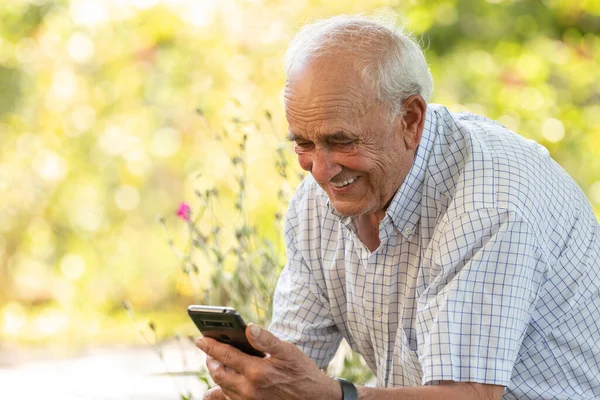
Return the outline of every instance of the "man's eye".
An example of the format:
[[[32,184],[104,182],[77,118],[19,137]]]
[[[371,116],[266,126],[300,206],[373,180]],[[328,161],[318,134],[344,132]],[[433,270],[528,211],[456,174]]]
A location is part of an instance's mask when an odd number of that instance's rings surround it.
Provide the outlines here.
[[[341,147],[350,146],[354,144],[356,142],[353,140],[349,140],[345,141],[337,141],[332,143],[333,146],[337,146]]]
[[[308,142],[296,141],[295,144],[298,148],[305,149],[306,149],[310,148],[313,144],[312,142]]]

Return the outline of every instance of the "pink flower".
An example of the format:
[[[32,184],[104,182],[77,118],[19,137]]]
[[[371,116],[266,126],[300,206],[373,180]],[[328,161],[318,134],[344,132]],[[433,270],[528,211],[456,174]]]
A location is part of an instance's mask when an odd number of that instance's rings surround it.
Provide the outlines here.
[[[186,203],[182,202],[179,207],[178,211],[177,212],[177,216],[186,221],[190,221],[191,210],[190,206]]]

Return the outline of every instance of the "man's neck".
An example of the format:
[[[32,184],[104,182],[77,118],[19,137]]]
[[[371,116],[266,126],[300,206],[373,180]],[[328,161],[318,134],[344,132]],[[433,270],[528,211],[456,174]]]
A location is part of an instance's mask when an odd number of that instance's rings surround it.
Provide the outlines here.
[[[358,236],[362,243],[373,253],[380,245],[379,230],[379,226],[385,215],[385,211],[362,215],[357,218],[358,230]]]

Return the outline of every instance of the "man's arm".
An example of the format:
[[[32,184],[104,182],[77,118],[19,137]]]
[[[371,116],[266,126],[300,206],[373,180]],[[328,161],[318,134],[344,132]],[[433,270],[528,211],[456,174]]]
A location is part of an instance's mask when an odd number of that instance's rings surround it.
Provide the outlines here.
[[[524,337],[535,308],[546,265],[534,231],[521,215],[511,210],[500,210],[483,208],[465,212],[450,219],[434,239],[434,250],[429,262],[429,285],[419,298],[417,317],[417,338],[419,359],[423,374],[423,383],[437,381],[480,382],[507,387]]]
[[[312,259],[308,247],[313,248],[308,244],[319,241],[310,234],[315,228],[302,223],[300,215],[309,211],[296,210],[299,203],[301,207],[306,205],[306,180],[294,197],[286,214],[284,229],[287,262],[279,278],[275,291],[273,303],[273,316],[269,330],[279,338],[294,344],[310,357],[322,368],[326,368],[333,357],[340,344],[342,337],[336,326],[326,294],[323,273],[319,270],[320,261],[314,254]]]
[[[381,388],[358,387],[359,400],[432,400],[436,399],[451,400],[500,400],[505,390],[503,386],[466,382],[444,381],[436,385],[417,387]]]
[[[268,354],[264,359],[247,355],[232,347],[207,338],[197,341],[197,346],[208,354],[207,366],[212,377],[220,387],[213,389],[205,395],[205,400],[223,400],[286,399],[284,400],[323,399],[342,400],[342,393],[338,382],[322,373],[313,361],[292,344],[278,339],[271,333],[254,325],[249,325],[246,334],[253,347]],[[437,385],[412,388],[408,387],[383,389],[362,387],[358,388],[360,400],[439,400],[499,400],[503,393],[503,386],[469,383],[443,382]]]

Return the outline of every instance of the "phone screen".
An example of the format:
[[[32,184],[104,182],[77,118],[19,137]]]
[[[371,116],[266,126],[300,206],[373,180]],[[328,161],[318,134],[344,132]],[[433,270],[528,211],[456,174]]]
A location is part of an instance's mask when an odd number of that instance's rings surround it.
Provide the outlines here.
[[[246,325],[242,318],[235,309],[228,307],[223,307],[199,305],[192,305],[188,307],[188,314],[203,336],[212,338],[222,343],[228,344],[237,348],[247,354],[260,357],[264,357],[264,353],[254,349],[248,341],[245,334]]]

